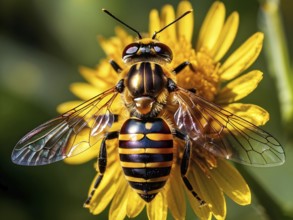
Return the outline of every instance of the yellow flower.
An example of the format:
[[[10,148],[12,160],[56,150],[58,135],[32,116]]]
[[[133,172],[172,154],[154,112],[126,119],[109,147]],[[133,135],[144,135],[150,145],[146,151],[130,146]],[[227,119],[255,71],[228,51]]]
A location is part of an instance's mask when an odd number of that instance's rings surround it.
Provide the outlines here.
[[[173,52],[173,62],[168,66],[170,70],[187,60],[191,63],[190,67],[184,69],[176,77],[177,84],[186,89],[196,89],[197,94],[256,125],[263,125],[269,120],[269,114],[263,109],[257,105],[237,103],[239,100],[248,95],[255,89],[262,78],[262,72],[255,70],[242,74],[256,59],[261,51],[263,40],[263,33],[255,33],[225,60],[221,60],[232,44],[237,32],[239,17],[238,13],[234,12],[225,19],[225,7],[222,3],[217,1],[211,7],[203,23],[196,44],[192,42],[194,16],[189,15],[169,27],[158,35],[159,40],[170,47]],[[226,203],[224,194],[240,205],[250,204],[251,200],[250,189],[241,175],[230,163],[203,150],[194,150],[187,175],[194,190],[207,204],[200,207],[197,199],[190,193],[181,180],[180,161],[182,154],[182,141],[176,140],[176,146],[178,150],[169,179],[162,191],[158,193],[151,202],[147,203],[130,187],[123,174],[119,159],[117,140],[109,140],[107,144],[108,159],[107,168],[103,180],[94,194],[90,203],[87,207],[94,214],[99,214],[110,204],[109,219],[123,219],[127,216],[134,219],[145,207],[149,219],[166,219],[169,208],[174,219],[185,219],[186,211],[186,195],[195,214],[201,219],[209,219],[213,216],[217,219],[224,219],[226,215]],[[88,83],[75,83],[71,85],[71,91],[82,101],[74,101],[61,104],[58,108],[58,112],[64,112],[102,92],[114,86],[119,81],[119,76],[107,61],[114,60],[124,69],[125,65],[120,58],[124,47],[136,40],[122,29],[117,27],[115,36],[109,39],[99,38],[100,43],[108,58],[101,61],[95,69],[83,67],[79,70]],[[156,9],[150,12],[149,36],[165,26],[188,10],[193,9],[189,1],[181,1],[176,11],[169,5],[165,5],[159,13]],[[101,141],[93,147],[75,157],[65,159],[69,163],[82,163],[97,157]],[[120,99],[116,99],[112,107],[113,114],[125,115]],[[116,130],[121,126],[120,122],[114,124],[111,129]],[[90,187],[90,193],[94,185],[98,174]]]

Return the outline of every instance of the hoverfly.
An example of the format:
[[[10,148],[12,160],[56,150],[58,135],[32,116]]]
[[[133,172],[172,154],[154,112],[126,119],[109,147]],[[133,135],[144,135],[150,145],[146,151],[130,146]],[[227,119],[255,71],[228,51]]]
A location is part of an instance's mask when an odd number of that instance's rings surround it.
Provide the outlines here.
[[[151,38],[143,38],[138,31],[128,25],[107,11],[103,9],[110,16],[136,33],[139,39],[125,47],[121,58],[128,68],[122,69],[116,61],[111,60],[110,64],[116,72],[120,75],[120,79],[114,87],[98,95],[58,117],[39,126],[24,136],[16,145],[12,153],[12,161],[17,164],[30,166],[45,165],[76,155],[88,149],[101,140],[101,146],[98,155],[98,165],[99,175],[96,181],[95,187],[84,204],[89,204],[92,197],[107,171],[107,140],[118,138],[119,142],[118,150],[122,169],[129,184],[146,202],[150,202],[163,187],[168,179],[172,168],[174,153],[174,137],[181,139],[185,142],[181,162],[181,176],[187,188],[200,203],[205,203],[194,191],[186,174],[188,169],[192,149],[196,147],[202,148],[214,155],[247,165],[262,167],[280,165],[286,160],[283,148],[275,138],[260,128],[199,96],[194,90],[186,90],[176,84],[176,75],[190,64],[187,60],[170,71],[165,66],[173,60],[172,50],[168,46],[157,39],[158,34],[191,12],[188,11],[158,31],[153,34]],[[109,131],[113,123],[117,120],[117,116],[111,110],[111,105],[119,95],[129,113],[129,118],[124,121],[119,131]],[[166,111],[169,104],[175,111],[171,114]],[[80,135],[84,130],[86,135]]]

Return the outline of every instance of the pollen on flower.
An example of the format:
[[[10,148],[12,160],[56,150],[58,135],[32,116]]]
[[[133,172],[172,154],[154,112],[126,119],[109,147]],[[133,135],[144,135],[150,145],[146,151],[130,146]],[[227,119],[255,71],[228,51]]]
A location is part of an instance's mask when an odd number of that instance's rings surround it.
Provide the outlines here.
[[[172,48],[175,55],[172,64],[173,68],[186,60],[190,61],[191,65],[187,67],[178,74],[176,78],[178,85],[179,85],[186,89],[195,89],[198,94],[210,101],[213,101],[217,93],[219,88],[220,80],[218,69],[219,67],[219,63],[215,62],[210,56],[204,53],[200,52],[196,52],[192,47],[191,43],[186,41],[185,37],[180,37],[179,42]]]

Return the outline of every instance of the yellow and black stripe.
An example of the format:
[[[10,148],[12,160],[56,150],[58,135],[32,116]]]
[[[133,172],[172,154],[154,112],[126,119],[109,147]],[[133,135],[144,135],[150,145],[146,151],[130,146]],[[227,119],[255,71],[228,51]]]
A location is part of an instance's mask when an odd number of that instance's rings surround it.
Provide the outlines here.
[[[162,68],[159,64],[147,62],[141,62],[131,67],[128,73],[127,81],[127,85],[129,90],[133,97],[137,97],[146,96],[156,97],[161,91],[165,86],[166,81],[165,80],[164,76],[164,72]]]
[[[173,137],[170,129],[165,121],[160,118],[150,118],[146,120],[143,120],[135,118],[131,118],[126,121],[122,127],[119,136],[119,152],[121,164],[126,178],[131,186],[145,201],[150,202],[166,183],[170,173],[173,160]]]

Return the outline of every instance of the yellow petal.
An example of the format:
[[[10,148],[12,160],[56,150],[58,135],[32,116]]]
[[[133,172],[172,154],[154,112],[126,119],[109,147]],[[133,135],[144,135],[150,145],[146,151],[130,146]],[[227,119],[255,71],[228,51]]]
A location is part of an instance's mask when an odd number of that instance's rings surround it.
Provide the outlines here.
[[[251,193],[249,187],[245,181],[240,173],[227,161],[219,159],[217,165],[217,167],[211,170],[211,176],[222,190],[234,201],[240,205],[247,205],[251,203]]]
[[[230,112],[248,121],[257,126],[261,126],[265,124],[269,119],[269,113],[264,109],[256,105],[250,104],[235,103],[225,106],[224,108]]]
[[[180,170],[178,165],[174,165],[172,168],[172,172],[171,172],[169,181],[166,186],[166,189],[168,201],[168,207],[174,219],[179,220],[184,220],[186,215],[186,205],[185,201],[184,192],[182,185]]]
[[[108,62],[104,61],[99,65],[99,66],[98,70],[92,69],[85,67],[80,67],[79,70],[82,76],[91,84],[96,87],[100,89],[100,92],[102,92],[107,89],[108,89],[112,86],[113,82],[110,85],[110,83],[107,77],[108,77],[109,74],[105,75],[105,73],[109,73],[111,70],[110,64]]]
[[[194,212],[198,217],[199,219],[206,220],[211,220],[212,218],[212,213],[210,209],[207,205],[203,206],[199,206],[198,203],[198,201],[191,195],[192,194],[187,192],[187,198],[188,196],[189,203],[192,208]]]
[[[194,18],[193,13],[188,15],[183,19],[179,20],[176,25],[177,27],[177,36],[179,37],[184,36],[187,41],[187,42],[191,42],[193,31],[194,22]],[[183,14],[187,11],[192,9],[192,6],[190,2],[188,1],[181,1],[178,6],[177,11],[177,17],[181,16]]]
[[[83,100],[88,100],[101,93],[101,90],[96,87],[93,86],[87,83],[73,83],[70,85],[70,89],[72,93],[78,97]]]
[[[160,30],[161,26],[160,25],[160,21],[159,14],[157,10],[153,9],[153,11],[152,9],[149,15],[149,32],[152,36],[155,32],[156,31]]]
[[[203,199],[205,200],[216,219],[221,219],[225,218],[226,214],[226,204],[225,199],[223,193],[213,179],[207,177],[207,175],[200,169],[196,163],[192,161],[191,165],[192,167],[192,172],[195,177],[196,180]]]
[[[99,186],[95,192],[89,205],[87,206],[94,215],[98,214],[102,212],[108,205],[119,188],[116,184],[116,180],[122,173],[121,167],[119,163],[117,163],[117,158],[115,148],[115,146],[111,146],[111,145],[107,148],[108,152],[108,156],[107,167],[103,178]],[[98,174],[92,183],[89,192],[90,195],[96,181]]]
[[[122,48],[120,39],[116,37],[112,37],[110,40],[106,40],[105,38],[99,36],[98,39],[99,43],[106,54],[106,55],[110,56],[114,55],[118,53],[121,54],[121,50]]]
[[[162,21],[161,28],[165,27],[167,25],[175,20],[175,14],[173,6],[169,5],[164,5],[164,6],[162,9],[161,14],[162,18],[161,19]],[[163,42],[167,40],[170,41],[176,41],[176,29],[175,25],[172,25],[159,34],[158,38]],[[159,31],[158,29],[157,31]]]
[[[190,206],[191,206],[194,212],[199,218],[199,219],[210,220],[212,217],[212,213],[209,205],[200,206],[199,201],[193,196],[189,190],[185,187],[186,194],[188,198]],[[195,176],[193,172],[189,172],[187,177],[193,188],[193,191],[197,193],[200,198],[206,201],[206,199],[199,189],[197,181],[198,181]],[[197,169],[193,167],[193,163],[192,162],[190,166],[190,170],[195,169]],[[183,181],[182,184],[184,184]]]
[[[233,12],[228,18],[223,27],[217,41],[211,51],[210,54],[213,58],[213,60],[217,62],[218,61],[222,58],[230,47],[233,42],[237,32],[238,28],[239,20],[239,16],[237,12]]]
[[[65,162],[72,165],[79,164],[81,164],[89,161],[95,158],[97,158],[98,153],[100,148],[101,141],[98,141],[93,147],[89,147],[87,144],[81,145],[80,145],[78,149],[81,153],[80,153],[75,156],[67,158],[63,161]],[[77,136],[76,141],[79,141],[79,136]],[[84,140],[85,138],[83,137],[80,139]],[[85,151],[82,149],[83,147],[86,149]]]
[[[128,203],[126,209],[127,216],[130,218],[134,218],[141,213],[145,206],[145,202],[144,201],[135,191],[131,189],[128,193]]]
[[[109,212],[109,220],[122,220],[125,218],[126,214],[127,199],[128,199],[129,186],[123,175],[120,175],[116,184],[116,186],[118,189],[111,203],[110,209]]]
[[[62,114],[74,108],[83,103],[83,101],[70,101],[62,103],[57,106],[57,112],[61,114]]]
[[[235,77],[239,74],[245,70],[255,61],[259,54],[262,48],[263,40],[264,36],[262,33],[258,32],[259,33],[256,33],[252,36],[235,51],[224,63],[220,68],[219,71],[222,80],[229,80]]]
[[[256,70],[255,70],[241,76],[230,82],[218,93],[217,102],[218,103],[222,104],[223,103],[229,103],[237,101],[245,97],[253,91],[257,87],[258,83],[262,80],[263,76],[263,72]]]
[[[119,39],[121,42],[121,46],[123,47],[119,48],[121,51],[122,53],[122,51],[126,45],[127,45],[133,42],[133,37],[127,33],[124,29],[119,26],[117,26],[116,28],[115,26],[115,31],[116,35]],[[119,55],[120,57],[120,54]]]
[[[146,204],[147,211],[147,215],[149,220],[163,220],[167,219],[167,202],[165,194],[163,192],[159,192],[151,202]]]
[[[85,128],[81,130],[77,133],[70,136],[67,143],[67,147],[64,150],[66,151],[64,152],[67,156],[72,157],[83,153],[91,147],[90,143],[89,142],[89,137],[91,130],[90,128],[86,127]],[[96,146],[98,147],[99,145]],[[95,148],[97,149],[99,148]]]
[[[199,37],[197,45],[197,49],[198,51],[203,50],[201,49],[210,51],[214,46],[219,36],[223,26],[225,17],[225,7],[223,3],[218,1],[214,3],[213,3],[204,21],[200,30]]]

